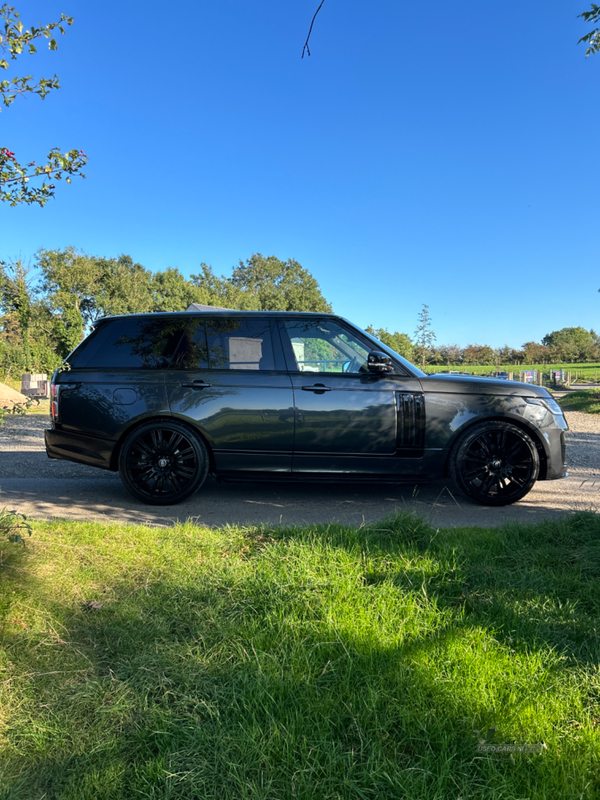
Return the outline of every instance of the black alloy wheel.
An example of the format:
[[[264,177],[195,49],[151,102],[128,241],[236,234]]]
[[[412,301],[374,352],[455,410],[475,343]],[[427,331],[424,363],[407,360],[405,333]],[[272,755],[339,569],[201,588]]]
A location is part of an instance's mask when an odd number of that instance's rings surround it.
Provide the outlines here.
[[[450,457],[450,473],[458,488],[471,499],[479,504],[493,506],[509,505],[523,498],[531,489],[539,475],[540,461],[538,451],[531,437],[519,427],[506,422],[490,421],[476,425],[468,430],[456,443]]]
[[[208,474],[209,460],[207,449],[201,438],[186,426],[176,421],[159,420],[147,423],[134,430],[125,440],[119,454],[119,473],[124,486],[138,499],[151,505],[168,505],[180,502],[198,490]]]

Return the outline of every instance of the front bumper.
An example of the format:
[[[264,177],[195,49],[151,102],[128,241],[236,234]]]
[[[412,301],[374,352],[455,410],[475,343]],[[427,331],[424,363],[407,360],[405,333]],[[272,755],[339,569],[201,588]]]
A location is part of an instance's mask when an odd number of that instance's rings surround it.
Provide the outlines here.
[[[46,429],[44,432],[47,457],[52,458],[66,460],[115,471],[112,457],[116,442],[87,435],[55,429]]]
[[[544,435],[546,442],[547,457],[546,460],[546,473],[543,479],[550,480],[566,477],[567,473],[567,467],[565,461],[566,446],[564,430],[556,429],[554,430],[545,430]]]

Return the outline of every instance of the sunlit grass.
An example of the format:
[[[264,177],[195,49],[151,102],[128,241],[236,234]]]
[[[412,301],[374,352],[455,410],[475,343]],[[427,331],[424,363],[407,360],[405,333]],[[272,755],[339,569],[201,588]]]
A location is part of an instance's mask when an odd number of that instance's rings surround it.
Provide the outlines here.
[[[556,400],[565,411],[579,411],[591,414],[600,414],[600,390],[586,390],[582,391],[574,391]]]
[[[468,528],[436,531],[414,517],[403,516],[358,529],[334,525],[294,529],[229,528],[216,531],[187,525],[170,529],[74,523],[36,524],[27,546],[2,543],[0,604],[3,648],[0,652],[0,798],[24,798],[267,798],[594,798],[600,791],[599,693],[600,519],[589,513],[537,526],[516,525],[499,530]],[[496,725],[495,742],[546,743],[542,754],[482,755],[476,751],[478,737]]]

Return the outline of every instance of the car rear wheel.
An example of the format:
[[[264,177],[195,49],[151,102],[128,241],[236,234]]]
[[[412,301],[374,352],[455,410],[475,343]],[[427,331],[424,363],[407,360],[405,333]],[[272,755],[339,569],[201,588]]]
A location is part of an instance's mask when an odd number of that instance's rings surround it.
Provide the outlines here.
[[[186,426],[176,421],[161,420],[147,423],[134,430],[125,440],[119,454],[119,473],[124,486],[138,499],[151,505],[168,505],[180,502],[198,490],[208,475],[209,461],[207,449],[201,438]]]
[[[491,421],[476,425],[468,430],[455,444],[450,457],[450,473],[457,487],[472,500],[482,505],[497,506],[512,504],[523,498],[531,489],[539,475],[540,461],[536,447],[530,436],[520,428],[512,424],[498,421]]]

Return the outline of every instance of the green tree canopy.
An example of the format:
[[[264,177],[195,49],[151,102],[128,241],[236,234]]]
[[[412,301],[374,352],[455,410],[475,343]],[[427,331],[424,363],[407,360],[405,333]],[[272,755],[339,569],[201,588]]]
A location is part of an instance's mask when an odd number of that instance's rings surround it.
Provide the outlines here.
[[[331,313],[331,306],[325,299],[321,293],[319,285],[313,276],[295,260],[282,261],[274,256],[264,257],[261,253],[257,253],[245,262],[240,261],[238,266],[234,269],[231,280],[233,286],[254,296],[257,300],[259,309],[264,310],[299,311],[309,311]]]
[[[391,333],[386,329],[380,328],[376,329],[370,324],[365,330],[400,355],[410,361],[414,359],[414,347],[410,338],[407,334],[397,332]]]
[[[579,325],[578,327],[568,327],[547,334],[542,340],[542,344],[551,349],[551,359],[558,361],[568,361],[572,362],[594,360],[600,356],[600,349],[598,345],[597,337],[593,331],[588,331]]]

